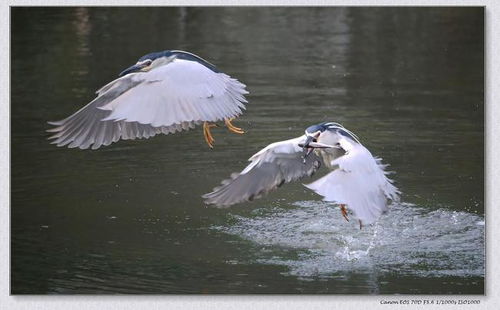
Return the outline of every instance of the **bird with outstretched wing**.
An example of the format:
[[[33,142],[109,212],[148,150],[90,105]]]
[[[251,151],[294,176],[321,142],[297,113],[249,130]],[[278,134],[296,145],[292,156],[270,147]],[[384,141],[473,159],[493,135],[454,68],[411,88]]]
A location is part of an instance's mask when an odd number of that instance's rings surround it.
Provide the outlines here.
[[[196,55],[184,51],[170,50],[161,52],[147,54],[139,59],[137,63],[122,72],[117,79],[107,84],[97,91],[97,97],[78,111],[65,119],[48,123],[56,127],[46,130],[54,134],[48,139],[53,139],[52,143],[61,146],[98,149],[102,145],[106,146],[121,139],[125,140],[147,138],[160,134],[169,134],[193,128],[197,125],[203,123],[203,130],[206,143],[212,148],[215,140],[209,130],[222,120],[230,131],[242,135],[244,130],[233,125],[231,121],[242,113],[247,102],[244,95],[248,93],[245,89],[245,85],[218,70],[215,66]]]
[[[239,203],[256,199],[286,183],[298,180],[305,176],[311,176],[323,164],[332,171],[310,184],[304,186],[324,197],[325,201],[333,202],[339,205],[345,219],[348,220],[347,209],[349,209],[359,221],[360,225],[373,223],[386,211],[390,202],[398,202],[400,193],[387,176],[386,165],[381,164],[381,159],[375,157],[360,143],[358,137],[338,123],[326,122],[306,128],[304,135],[293,139],[272,143],[249,158],[250,164],[239,173],[232,174],[230,179],[224,180],[221,185],[208,194],[202,195],[206,203],[215,205],[219,207],[226,207]]]

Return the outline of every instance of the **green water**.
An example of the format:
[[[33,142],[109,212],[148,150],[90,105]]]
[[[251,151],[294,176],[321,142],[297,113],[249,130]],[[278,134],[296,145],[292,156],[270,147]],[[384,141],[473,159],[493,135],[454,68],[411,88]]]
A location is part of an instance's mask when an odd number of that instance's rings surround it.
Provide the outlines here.
[[[480,8],[64,8],[11,8],[11,290],[12,294],[136,293],[239,293],[416,294],[482,294],[484,290],[484,10]],[[216,148],[208,150],[200,129],[170,136],[157,136],[146,141],[122,141],[96,151],[58,148],[47,141],[47,121],[64,118],[94,98],[94,92],[146,53],[177,48],[195,53],[215,64],[221,70],[247,84],[249,90],[247,112],[234,123],[248,131],[243,137],[215,128]],[[241,170],[251,155],[271,142],[299,136],[307,126],[327,120],[339,122],[357,134],[364,145],[391,165],[396,183],[403,193],[402,204],[396,206],[374,226],[359,231],[354,223],[343,222],[339,211],[297,183],[288,185],[262,199],[225,210],[206,207],[200,197],[232,172]]]

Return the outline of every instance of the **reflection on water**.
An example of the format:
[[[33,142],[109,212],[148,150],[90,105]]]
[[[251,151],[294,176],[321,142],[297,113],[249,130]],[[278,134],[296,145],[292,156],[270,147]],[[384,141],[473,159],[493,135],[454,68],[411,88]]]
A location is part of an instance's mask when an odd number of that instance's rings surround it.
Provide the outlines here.
[[[341,216],[338,208],[333,208],[331,204],[320,202],[303,201],[294,204],[294,208],[289,209],[277,208],[261,208],[254,210],[255,217],[234,216],[235,223],[229,226],[213,227],[218,230],[235,235],[264,246],[263,250],[254,254],[252,260],[259,263],[288,266],[288,270],[285,274],[296,276],[306,279],[315,277],[338,278],[350,273],[369,274],[375,272],[379,275],[395,273],[408,276],[427,277],[453,276],[462,277],[484,277],[484,217],[469,213],[453,211],[443,208],[431,210],[410,204],[395,205],[376,224],[367,226],[360,230],[355,223],[346,223]]]
[[[347,294],[394,293],[439,294],[482,294],[484,287],[484,192],[483,8],[310,8],[260,7],[52,8],[12,8],[11,77],[11,285],[13,294],[80,293],[307,293]],[[244,136],[234,135],[221,128],[213,128],[217,147],[208,150],[200,128],[183,133],[137,141],[122,141],[96,151],[57,148],[46,140],[49,120],[63,119],[93,99],[96,91],[145,53],[178,48],[194,52],[248,85],[248,109],[234,124],[248,131]],[[301,184],[288,184],[263,199],[226,209],[206,208],[201,197],[234,171],[240,171],[253,153],[270,143],[301,135],[307,126],[323,121],[338,121],[358,135],[370,151],[390,164],[404,204],[396,206],[375,226],[359,229],[355,223],[344,223],[337,210],[319,201],[319,196],[305,190]]]

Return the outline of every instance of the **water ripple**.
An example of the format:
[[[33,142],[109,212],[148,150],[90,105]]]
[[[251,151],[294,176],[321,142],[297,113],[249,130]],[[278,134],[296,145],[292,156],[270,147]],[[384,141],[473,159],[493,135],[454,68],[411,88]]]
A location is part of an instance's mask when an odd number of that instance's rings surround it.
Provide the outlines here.
[[[251,217],[234,216],[231,225],[215,228],[229,234],[238,236],[259,246],[249,263],[281,265],[288,267],[287,275],[299,276],[304,279],[314,277],[341,278],[351,272],[368,273],[397,273],[401,275],[412,275],[420,277],[458,276],[462,277],[477,276],[484,277],[484,217],[475,214],[454,211],[444,208],[433,210],[406,203],[395,206],[375,224],[360,229],[354,221],[348,223],[343,220],[338,209],[324,202],[302,201],[294,204],[293,208],[264,208],[255,210]]]

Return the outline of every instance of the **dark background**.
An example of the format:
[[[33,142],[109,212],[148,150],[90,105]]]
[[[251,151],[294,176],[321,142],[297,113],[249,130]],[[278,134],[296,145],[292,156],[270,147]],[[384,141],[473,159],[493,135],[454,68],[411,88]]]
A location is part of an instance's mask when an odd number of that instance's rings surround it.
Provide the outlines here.
[[[11,8],[11,293],[18,294],[91,293],[182,293],[483,294],[484,283],[484,8],[341,8],[333,7],[311,8],[216,7],[212,8]],[[194,52],[249,86],[248,111],[234,123],[249,132],[243,137],[215,128],[216,148],[208,150],[200,129],[175,135],[155,137],[147,141],[122,141],[96,151],[57,148],[46,140],[47,121],[65,118],[95,97],[94,92],[147,52],[176,49]],[[205,207],[200,197],[230,174],[243,168],[248,157],[271,142],[299,136],[307,126],[323,121],[338,121],[358,135],[364,145],[391,165],[397,185],[403,193],[403,203],[394,207],[378,224],[359,231],[354,223],[344,223],[338,210],[298,184],[289,184],[263,199],[223,210]]]

